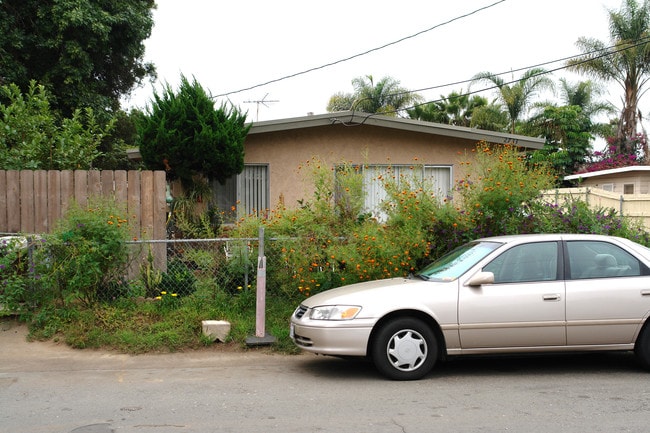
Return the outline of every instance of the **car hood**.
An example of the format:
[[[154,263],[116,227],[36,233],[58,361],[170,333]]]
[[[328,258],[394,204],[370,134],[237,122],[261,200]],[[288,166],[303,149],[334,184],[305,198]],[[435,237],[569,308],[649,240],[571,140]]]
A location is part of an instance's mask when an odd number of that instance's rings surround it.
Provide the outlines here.
[[[405,278],[394,278],[353,284],[325,291],[308,298],[301,303],[308,308],[325,305],[357,305],[362,306],[366,314],[377,309],[385,310],[397,305],[404,307],[409,305],[412,298],[414,305],[421,305],[424,291],[430,295],[436,291],[437,286],[455,286],[454,282],[436,282],[426,281],[415,278],[411,279]]]

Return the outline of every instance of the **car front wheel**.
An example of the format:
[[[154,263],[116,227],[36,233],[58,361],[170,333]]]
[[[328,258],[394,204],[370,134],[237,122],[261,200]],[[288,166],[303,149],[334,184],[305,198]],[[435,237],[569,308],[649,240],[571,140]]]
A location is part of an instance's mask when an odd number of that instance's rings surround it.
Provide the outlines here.
[[[394,380],[413,380],[420,379],[432,369],[438,357],[438,347],[435,335],[429,326],[420,320],[412,318],[399,318],[386,323],[377,333],[373,342],[371,350],[371,357],[377,369],[385,376]]]

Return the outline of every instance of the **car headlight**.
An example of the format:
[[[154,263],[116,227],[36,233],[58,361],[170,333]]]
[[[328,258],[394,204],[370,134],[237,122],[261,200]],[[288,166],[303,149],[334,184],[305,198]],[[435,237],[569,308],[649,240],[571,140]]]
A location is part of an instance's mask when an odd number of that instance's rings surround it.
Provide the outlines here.
[[[337,305],[333,305],[329,306],[320,306],[312,308],[309,317],[314,320],[350,320],[355,318],[361,310],[361,306]]]

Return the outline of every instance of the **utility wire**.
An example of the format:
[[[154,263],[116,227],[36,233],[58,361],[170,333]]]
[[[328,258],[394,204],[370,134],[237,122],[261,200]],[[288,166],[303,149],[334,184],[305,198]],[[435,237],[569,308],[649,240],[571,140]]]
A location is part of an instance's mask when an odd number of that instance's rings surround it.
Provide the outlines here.
[[[288,79],[292,78],[342,63],[374,52],[416,37],[433,30],[483,11],[491,8],[507,0],[500,0],[488,5],[480,8],[468,13],[456,17],[432,27],[383,45],[345,58],[289,75],[275,79],[259,84],[233,91],[216,95],[213,98],[221,97],[243,92]]]
[[[574,59],[582,59],[572,66],[565,65],[538,73],[531,76],[530,78],[543,75],[547,75],[557,71],[562,70],[616,54],[645,44],[650,43],[650,37],[637,40],[632,44],[621,47],[616,45],[573,56],[566,57],[504,72],[492,74],[492,76],[498,76],[520,71],[525,70]],[[369,118],[377,115],[394,114],[420,106],[442,101],[447,98],[443,98],[431,100],[413,105],[399,110],[395,110],[378,113],[371,113],[357,112],[365,115],[357,114],[364,118],[361,123],[356,123],[353,125],[361,125]],[[440,88],[461,84],[470,83],[474,81],[474,79],[465,80],[411,91],[401,92],[390,95],[395,96]],[[491,90],[498,89],[500,86],[492,86],[473,91],[468,90],[458,96],[467,96]],[[513,80],[502,83],[501,86],[506,85],[517,83],[520,79],[513,79]]]

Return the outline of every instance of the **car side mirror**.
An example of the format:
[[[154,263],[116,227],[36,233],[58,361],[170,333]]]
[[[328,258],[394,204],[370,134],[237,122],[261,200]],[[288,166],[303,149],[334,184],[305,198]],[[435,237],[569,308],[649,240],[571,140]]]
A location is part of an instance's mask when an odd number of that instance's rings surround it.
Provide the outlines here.
[[[465,284],[467,286],[480,286],[486,284],[494,284],[494,272],[486,272],[482,271],[477,273],[468,280]]]

